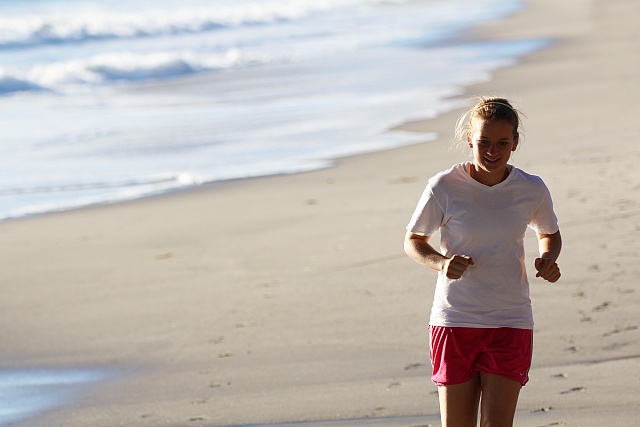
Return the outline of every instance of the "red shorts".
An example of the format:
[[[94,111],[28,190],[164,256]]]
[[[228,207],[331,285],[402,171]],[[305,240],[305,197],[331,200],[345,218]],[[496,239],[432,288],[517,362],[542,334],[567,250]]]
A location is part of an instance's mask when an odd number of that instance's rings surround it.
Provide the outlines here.
[[[476,328],[429,326],[430,336],[430,356],[433,369],[432,380],[437,386],[460,384],[470,380],[479,372],[503,376],[515,380],[524,386],[528,380],[528,373],[531,365],[533,345],[533,331],[527,329],[505,328]]]

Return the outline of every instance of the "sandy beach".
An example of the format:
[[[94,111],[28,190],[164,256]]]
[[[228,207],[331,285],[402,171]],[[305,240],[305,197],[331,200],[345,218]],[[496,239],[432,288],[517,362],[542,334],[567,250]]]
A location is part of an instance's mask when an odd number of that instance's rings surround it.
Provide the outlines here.
[[[393,131],[436,132],[441,136],[435,141],[339,160],[337,167],[309,173],[232,182],[131,202],[1,222],[2,256],[0,315],[1,369],[94,369],[105,373],[106,379],[90,384],[66,404],[12,426],[218,426],[293,422],[313,426],[439,426],[438,401],[428,362],[427,324],[436,275],[407,258],[402,249],[404,229],[428,178],[469,155],[449,147],[459,110],[432,120],[410,122]],[[635,170],[640,151],[633,134],[640,111],[640,3],[631,0],[581,1],[531,0],[526,9],[502,21],[487,23],[464,37],[478,39],[549,38],[551,46],[494,75],[491,81],[469,88],[461,99],[483,94],[508,96],[525,115],[525,137],[512,163],[543,178],[552,192],[564,242],[560,265],[564,277],[553,285],[529,275],[536,324],[534,362],[529,384],[521,391],[516,426],[633,426],[640,417],[640,291],[638,287],[640,240],[640,174]],[[526,239],[530,273],[537,249],[533,233]]]

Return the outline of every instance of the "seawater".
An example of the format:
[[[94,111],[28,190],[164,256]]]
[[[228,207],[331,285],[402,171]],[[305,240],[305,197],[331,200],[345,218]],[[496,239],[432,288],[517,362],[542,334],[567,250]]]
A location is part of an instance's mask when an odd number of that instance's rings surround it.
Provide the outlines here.
[[[460,106],[460,102],[451,100],[467,85],[491,79],[491,73],[546,45],[545,39],[470,43],[453,40],[476,23],[499,19],[522,8],[521,1],[507,0],[52,0],[0,1],[0,220],[90,205],[127,200],[217,181],[305,171],[331,166],[336,158],[434,139],[435,135],[388,131],[394,126],[413,119],[433,117]]]
[[[11,425],[27,418],[32,417],[70,402],[92,385],[108,378],[109,374],[103,371],[87,369],[79,370],[39,369],[41,370],[0,370],[0,426]]]

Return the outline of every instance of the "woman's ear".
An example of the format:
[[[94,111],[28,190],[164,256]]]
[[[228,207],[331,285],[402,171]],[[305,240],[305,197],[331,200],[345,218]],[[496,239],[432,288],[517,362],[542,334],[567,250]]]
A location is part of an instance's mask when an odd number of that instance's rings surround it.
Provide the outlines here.
[[[468,146],[469,148],[473,148],[472,138],[471,137],[471,133],[469,132],[467,132],[467,138]]]
[[[519,141],[519,134],[516,134],[514,138],[514,145],[513,143],[512,151],[516,151]]]

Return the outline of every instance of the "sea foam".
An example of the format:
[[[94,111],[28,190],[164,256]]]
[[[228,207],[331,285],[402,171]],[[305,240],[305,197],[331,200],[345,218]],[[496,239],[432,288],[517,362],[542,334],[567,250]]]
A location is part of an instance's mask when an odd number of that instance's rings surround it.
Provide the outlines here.
[[[22,370],[0,371],[0,425],[9,425],[62,405],[66,404],[88,386],[108,378],[108,374],[102,371],[94,370],[66,370],[38,369],[36,370]]]
[[[46,9],[39,13],[33,13],[18,19],[14,16],[0,18],[0,47],[24,47],[46,44],[79,43],[90,41],[123,38],[134,38],[216,31],[234,27],[262,25],[291,20],[297,20],[318,12],[362,4],[366,4],[367,0],[326,0],[306,1],[284,0],[264,0],[258,1],[218,2],[213,8],[211,2],[172,2],[156,3],[142,2],[123,5],[117,1],[112,5],[89,2],[61,12],[56,9]],[[395,4],[403,1],[396,0]]]

